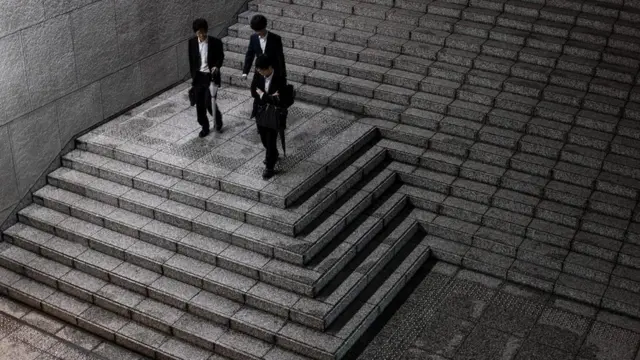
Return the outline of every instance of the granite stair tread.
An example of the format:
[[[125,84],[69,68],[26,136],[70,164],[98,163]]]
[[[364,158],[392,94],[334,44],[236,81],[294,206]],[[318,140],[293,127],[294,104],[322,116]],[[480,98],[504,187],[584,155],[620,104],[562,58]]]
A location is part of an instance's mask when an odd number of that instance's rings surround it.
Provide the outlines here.
[[[353,124],[350,118],[345,118],[343,126],[330,144],[313,150],[307,160],[297,162],[294,157],[292,168],[267,181],[250,178],[258,172],[251,162],[239,167],[232,162],[230,167],[226,167],[197,154],[185,154],[179,151],[167,150],[163,147],[157,148],[153,146],[154,138],[142,134],[146,141],[152,142],[150,146],[131,146],[125,143],[114,144],[109,142],[114,140],[112,136],[101,134],[88,134],[78,138],[78,149],[90,152],[138,167],[148,169],[144,172],[151,177],[144,180],[150,192],[165,193],[168,187],[175,185],[172,178],[179,178],[218,190],[284,209],[293,205],[301,206],[301,199],[329,173],[339,167],[352,155],[368,144],[376,135],[375,127],[361,124]],[[254,162],[258,157],[259,151],[234,141],[228,143],[227,152],[232,153],[243,150],[253,155]],[[293,128],[290,132],[302,131],[309,126],[304,124]],[[336,116],[326,111],[320,111],[317,116]],[[331,147],[333,151],[329,155],[324,151],[326,147]],[[120,130],[116,126],[112,131],[118,134]],[[288,159],[284,158],[280,161],[286,165]],[[149,121],[135,118],[130,120]],[[348,113],[339,115],[349,117]]]
[[[382,212],[376,212],[362,220],[362,225],[355,228],[354,236],[347,237],[341,245],[329,251],[309,266],[303,268],[223,242],[175,227],[124,211],[113,210],[137,219],[141,226],[143,221],[148,224],[139,228],[139,234],[133,234],[111,225],[109,220],[103,219],[103,227],[39,205],[34,205],[20,212],[21,219],[51,233],[64,236],[66,240],[84,243],[95,243],[95,246],[134,264],[159,273],[166,272],[165,267],[173,268],[172,275],[180,280],[184,277],[193,278],[186,269],[181,271],[185,258],[199,259],[207,274],[211,275],[207,282],[220,293],[236,299],[243,299],[246,292],[254,286],[268,287],[281,293],[288,299],[308,296],[321,296],[328,291],[320,291],[324,286],[349,293],[357,291],[353,284],[335,287],[332,283],[340,284],[342,280],[335,277],[349,269],[349,263],[363,248],[380,247],[377,255],[383,256],[376,260],[382,264],[395,253],[396,248],[402,246],[402,241],[389,241],[387,245],[368,244],[382,228],[383,222],[387,222],[403,208],[405,203],[402,197],[394,197],[382,203],[381,209],[389,209]],[[239,284],[230,284],[216,273],[232,274]],[[36,198],[43,197],[47,201],[46,192],[51,193],[55,188],[44,188]],[[62,207],[68,206],[71,214],[77,214],[73,204],[57,203]],[[336,306],[346,306],[347,297],[339,297]],[[273,305],[281,312],[289,311],[287,305]],[[330,307],[327,316],[336,317],[336,307]],[[392,239],[406,240],[406,236],[400,238],[395,232]],[[177,260],[174,268],[171,264],[175,256]],[[47,203],[56,204],[55,200],[50,199]],[[194,282],[202,283],[196,275]],[[157,227],[159,231],[152,231],[152,227]],[[353,205],[345,204],[349,210]],[[362,277],[358,283],[367,280]],[[56,221],[65,218],[60,224]],[[319,326],[324,326],[321,320]]]
[[[474,20],[487,21],[486,17],[477,19],[471,18],[460,20],[456,17],[451,17],[440,15],[440,20],[454,24],[447,28],[442,28],[437,25],[433,25],[431,19],[432,15],[428,14],[424,16],[424,20],[413,26],[400,23],[395,26],[396,30],[389,34],[389,20],[381,21],[367,30],[376,33],[383,33],[402,39],[414,38],[412,32],[418,33],[433,30],[440,31],[444,30],[450,33],[458,33],[482,39],[486,38],[494,40],[506,41],[515,44],[523,43],[528,33],[547,37],[552,42],[562,43],[566,39],[570,38],[575,44],[584,49],[588,49],[595,41],[594,35],[602,34],[602,29],[588,27],[596,24],[589,21],[581,21],[579,26],[569,32],[569,25],[547,20],[537,20],[537,16],[527,16],[505,13],[504,21],[500,21],[494,29],[488,30],[485,23],[470,21]],[[256,11],[250,11],[239,15],[240,24],[246,24]],[[277,23],[282,14],[264,13],[275,17],[274,30],[292,29],[291,27],[283,28],[278,28]],[[628,36],[629,41],[640,41],[637,37],[627,31],[625,35],[618,36]],[[614,42],[607,43],[604,37],[603,44],[614,48],[621,46]],[[418,36],[417,39],[437,42],[436,38]],[[338,23],[348,29],[353,23],[346,22]],[[305,25],[313,26],[313,15]],[[304,25],[298,29],[299,34],[304,34]],[[241,31],[241,27],[232,29],[234,31]],[[582,55],[582,53],[571,50],[570,52]],[[585,34],[588,36],[580,36],[574,34]],[[330,36],[334,40],[337,36]],[[543,46],[533,42],[536,46]],[[459,21],[465,21],[462,25]],[[527,32],[522,32],[523,28]]]
[[[148,195],[155,206],[160,204],[160,197],[211,212],[287,235],[296,236],[309,232],[307,226],[337,198],[334,194],[347,192],[355,182],[333,184],[331,189],[325,187],[314,189],[306,197],[284,209],[209,187],[189,180],[165,174],[82,150],[75,150],[63,156],[63,161],[69,170],[60,170],[49,175],[52,181],[57,180],[70,181],[69,187],[73,191],[73,185],[88,185],[87,182],[92,181],[97,184],[115,187],[122,185],[140,191],[147,191],[149,185],[143,179],[159,179],[170,185],[166,191],[157,190]],[[335,174],[327,174],[328,178],[343,178],[351,175],[356,179],[362,176],[357,165],[353,166],[349,160],[336,169]],[[317,198],[320,194],[329,199],[320,202]],[[162,183],[158,180],[153,184],[158,186]],[[76,174],[80,171],[86,175]]]
[[[119,200],[114,204],[100,203],[112,211],[103,213],[92,223],[106,226],[110,229],[121,232],[125,236],[133,236],[170,251],[182,250],[188,255],[203,252],[199,257],[213,264],[223,263],[228,270],[235,270],[252,277],[262,279],[274,285],[279,285],[287,289],[312,296],[331,280],[334,275],[348,262],[349,257],[354,255],[351,248],[360,248],[365,245],[369,237],[379,232],[387,214],[368,216],[364,222],[370,228],[364,227],[346,242],[351,246],[326,253],[322,258],[310,258],[318,264],[313,266],[290,263],[290,258],[278,254],[280,250],[273,248],[271,252],[255,251],[260,246],[261,251],[267,245],[259,241],[266,238],[277,238],[290,244],[303,244],[298,239],[281,235],[252,225],[243,231],[242,227],[248,224],[216,214],[206,212],[190,206],[173,202],[167,205],[179,206],[180,211],[172,214],[185,213],[201,214],[191,220],[191,226],[170,220],[170,215],[159,216],[158,212],[164,202],[148,211],[136,211]],[[343,223],[350,223],[362,214],[362,208],[380,196],[384,192],[386,184],[369,183],[361,190],[349,192],[343,200],[343,205],[327,218],[326,225],[319,225],[318,229],[325,232]],[[99,195],[94,198],[82,196],[81,191],[71,192],[51,186],[45,186],[34,195],[37,202],[41,204],[50,205],[67,213],[78,214],[83,211],[82,204],[92,201],[102,200]],[[91,185],[81,182],[74,182],[73,178],[91,179],[91,175],[63,170],[66,177],[57,180],[72,179],[66,183],[73,190],[72,186],[86,186],[85,193],[92,193]],[[116,213],[135,218],[138,225],[121,219],[120,225],[115,225],[119,221],[110,219]],[[148,196],[161,201],[157,197],[129,188],[138,197]],[[127,186],[101,181],[101,185],[107,184],[125,191]],[[206,237],[211,238],[211,243],[204,247],[199,243]],[[57,178],[56,171],[50,175],[53,180]],[[247,244],[251,239],[255,239],[253,245]],[[328,238],[322,242],[331,242],[333,238]],[[192,240],[186,244],[181,241],[186,239]],[[236,224],[233,226],[223,226],[219,224]],[[207,230],[208,226],[213,226],[213,230]],[[344,225],[336,229],[343,229]]]
[[[224,327],[220,324],[176,309],[165,315],[167,319],[157,319],[163,310],[170,311],[168,307],[159,307],[158,304],[116,286],[106,285],[103,288],[105,294],[111,293],[122,296],[121,303],[113,300],[111,307],[101,304],[102,294],[88,299],[80,297],[68,291],[64,280],[55,278],[52,274],[42,272],[42,267],[34,264],[46,264],[48,260],[18,248],[5,247],[3,251],[3,262],[9,261],[17,271],[1,269],[8,280],[1,286],[8,291],[10,297],[37,307],[53,316],[72,324],[76,324],[91,333],[109,339],[119,345],[149,357],[163,356],[168,358],[221,360],[238,359],[259,359],[268,354],[279,356],[294,355],[299,360],[310,359],[279,348],[264,341]],[[7,256],[9,250],[20,249],[23,255],[31,255],[32,266],[24,262],[24,258]],[[67,270],[67,274],[74,274],[74,269],[58,264],[58,270]],[[146,309],[135,310],[132,306],[146,302]],[[36,279],[49,278],[53,283],[45,284]],[[124,313],[116,311],[117,305],[125,309]],[[91,275],[85,275],[82,279],[86,281],[91,279]]]
[[[533,101],[542,94],[545,84],[541,81],[547,81],[549,76],[542,66],[521,62],[512,67],[510,73],[518,82],[506,82],[500,81],[494,85],[490,81],[493,73],[478,77],[480,74],[474,73],[474,77],[463,76],[450,91],[442,93],[443,87],[427,87],[419,85],[422,79],[414,79],[407,81],[407,77],[400,77],[387,69],[378,74],[376,80],[383,84],[373,82],[370,73],[358,70],[369,65],[362,61],[345,63],[337,66],[323,66],[324,63],[340,64],[344,59],[323,55],[322,62],[304,54],[304,49],[294,54],[288,54],[289,61],[297,65],[291,65],[291,80],[311,86],[318,86],[331,91],[339,91],[331,96],[338,96],[343,92],[348,94],[363,95],[359,109],[366,114],[366,105],[380,100],[384,100],[398,106],[408,105],[407,97],[413,102],[413,97],[423,97],[427,94],[432,93],[439,96],[444,95],[454,99],[468,99],[470,94],[472,101],[491,105],[495,101],[497,106],[503,107],[502,94],[508,94],[512,91],[526,95],[518,102],[522,104]],[[607,103],[607,99],[596,97],[590,98],[592,108],[597,109]],[[228,65],[239,69],[244,58],[238,53]],[[340,83],[344,75],[332,79],[332,75],[347,74],[352,78],[361,80],[357,82]],[[476,90],[462,92],[453,90],[465,84],[477,88]],[[389,93],[393,96],[371,99],[366,96],[378,93]],[[442,59],[434,59],[427,69],[434,69],[440,63],[447,65]],[[564,99],[557,96],[547,95],[546,100],[563,103]],[[565,80],[564,83],[582,90],[585,85]],[[627,97],[630,89],[621,87],[621,93],[615,96]],[[408,69],[403,61],[393,71],[404,71]],[[451,73],[440,75],[435,71],[428,74],[437,78],[441,76],[450,76]],[[558,82],[571,77],[559,74]],[[596,87],[590,87],[590,91],[605,92]],[[392,114],[389,119],[398,119],[397,114]],[[415,94],[403,93],[408,90],[414,90]],[[533,108],[529,105],[526,112],[532,112]],[[579,103],[566,103],[577,107]],[[484,69],[484,63],[477,63]],[[400,85],[396,90],[391,86]],[[358,109],[350,106],[349,110]],[[313,70],[319,67],[324,70]],[[330,74],[326,70],[336,72]],[[538,78],[541,74],[545,78]],[[554,90],[548,86],[549,91]],[[494,90],[496,85],[498,90]],[[399,106],[397,112],[401,110]]]
[[[57,243],[60,247],[60,238],[21,224],[8,231],[12,242],[21,246],[5,244],[0,255],[4,265],[32,279],[55,287],[70,296],[93,302],[97,306],[110,310],[152,327],[158,331],[175,334],[180,324],[186,325],[182,318],[198,322],[218,333],[229,333],[258,345],[264,349],[273,348],[274,343],[290,350],[319,359],[330,359],[344,349],[344,343],[351,341],[362,321],[372,321],[377,315],[376,307],[384,307],[400,286],[398,282],[415,270],[428,257],[428,252],[424,247],[418,246],[408,250],[407,257],[393,265],[391,272],[383,277],[381,284],[375,284],[376,292],[370,291],[369,297],[360,304],[353,303],[359,310],[355,313],[346,313],[336,326],[331,327],[324,333],[285,317],[275,315],[219,296],[191,285],[158,274],[151,278],[149,272],[128,266],[122,261],[79,244],[73,249],[80,255],[58,255],[68,256],[69,266],[53,260],[52,251],[45,251],[50,243]],[[298,308],[309,309],[317,307],[316,301],[299,299]],[[130,277],[117,270],[126,267]],[[241,342],[236,344],[235,352],[242,349]],[[144,285],[134,278],[146,278]],[[27,247],[33,249],[39,252],[29,251]]]

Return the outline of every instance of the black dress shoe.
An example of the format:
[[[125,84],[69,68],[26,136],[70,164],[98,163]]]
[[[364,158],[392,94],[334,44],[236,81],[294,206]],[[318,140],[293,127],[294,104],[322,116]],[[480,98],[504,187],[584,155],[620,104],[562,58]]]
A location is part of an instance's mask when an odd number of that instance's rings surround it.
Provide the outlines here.
[[[218,126],[215,126],[215,131],[219,133],[223,132],[222,131],[223,124],[222,123]]]
[[[263,172],[262,176],[265,180],[270,178],[274,176],[275,175],[275,171],[272,169],[265,169]]]
[[[204,130],[204,129],[199,133],[199,137],[201,137],[202,138],[207,136],[210,132],[209,130]]]

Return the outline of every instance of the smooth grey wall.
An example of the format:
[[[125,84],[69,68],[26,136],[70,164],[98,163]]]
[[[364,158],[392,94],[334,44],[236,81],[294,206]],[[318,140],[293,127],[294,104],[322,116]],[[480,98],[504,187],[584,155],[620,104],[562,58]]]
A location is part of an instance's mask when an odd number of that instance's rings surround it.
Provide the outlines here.
[[[244,0],[0,0],[0,225],[11,214],[12,210],[44,173],[63,148],[76,134],[93,126],[150,96],[182,80],[188,75],[187,50],[187,39],[192,36],[191,23],[195,17],[205,17],[209,22],[211,35],[221,35],[233,21],[237,13],[246,5]]]

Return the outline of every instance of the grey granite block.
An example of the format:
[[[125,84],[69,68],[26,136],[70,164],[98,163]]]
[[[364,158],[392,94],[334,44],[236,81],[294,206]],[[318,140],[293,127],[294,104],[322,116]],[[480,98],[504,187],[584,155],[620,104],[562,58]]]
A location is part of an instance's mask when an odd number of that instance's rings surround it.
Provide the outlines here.
[[[444,79],[454,81],[461,83],[464,82],[464,79],[469,71],[469,66],[463,66],[452,63],[445,62],[441,61],[437,61],[432,64],[427,74],[430,76]],[[448,55],[454,55],[451,59],[456,60],[455,55],[459,53],[459,51],[452,50]],[[467,61],[471,58],[464,57],[465,58],[461,60]]]
[[[516,251],[523,241],[522,237],[517,236],[483,226],[479,228],[473,238],[473,246],[479,248],[487,250],[495,253],[502,254],[512,257],[516,257]]]
[[[489,40],[483,44],[482,53],[484,55],[496,57],[506,59],[512,60],[516,60],[519,52],[521,48],[521,46],[509,43],[504,43],[499,41],[493,40]]]
[[[349,0],[342,2],[338,0],[329,0],[322,2],[322,8],[325,9],[351,14],[353,12],[353,8],[357,1]]]
[[[504,110],[518,112],[524,114],[529,115],[533,114],[535,107],[538,102],[537,100],[523,96],[507,92],[502,92],[495,98],[495,105],[496,107]]]
[[[513,151],[496,146],[479,142],[476,142],[471,148],[469,154],[469,159],[478,161],[502,167],[507,167],[513,154]]]
[[[153,357],[155,354],[155,349],[159,347],[167,338],[164,334],[144,326],[139,325],[131,321],[130,323],[121,328],[116,335],[116,343],[141,353],[147,356]]]
[[[402,45],[402,54],[416,57],[428,60],[436,60],[438,52],[443,48],[438,45],[434,45],[426,43],[415,41],[410,41]]]
[[[417,92],[411,99],[411,105],[420,109],[443,114],[446,112],[447,107],[453,100],[449,98],[422,92]]]
[[[490,207],[483,217],[483,225],[517,235],[524,236],[526,231],[526,228],[531,221],[531,217],[525,215],[519,214],[494,207]]]
[[[484,105],[461,100],[456,100],[447,106],[447,114],[450,115],[477,122],[483,122],[487,115],[492,109],[488,106]]]
[[[501,182],[501,179],[505,173],[505,169],[501,167],[487,164],[480,162],[471,160],[467,160],[460,168],[460,176],[467,179],[498,186]]]
[[[454,135],[445,134],[445,131],[436,133],[430,140],[430,149],[439,152],[453,156],[464,157],[469,153],[469,149],[473,144],[473,140],[463,138],[455,135],[455,131],[465,130],[462,128],[458,128],[455,123],[450,122],[444,130]],[[457,166],[450,171],[457,173],[458,169]],[[450,164],[457,164],[459,165],[457,161],[454,161]],[[474,129],[468,129],[472,131]]]

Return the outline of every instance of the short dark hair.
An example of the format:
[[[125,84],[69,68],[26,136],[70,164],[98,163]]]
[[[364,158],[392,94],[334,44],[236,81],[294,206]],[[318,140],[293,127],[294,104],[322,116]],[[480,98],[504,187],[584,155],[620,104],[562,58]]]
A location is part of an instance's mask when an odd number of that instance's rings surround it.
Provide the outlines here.
[[[194,33],[200,30],[204,30],[204,32],[208,32],[208,23],[205,19],[201,18],[199,18],[193,21],[193,29]]]
[[[266,55],[262,54],[263,55],[258,56],[255,63],[255,67],[262,70],[267,69],[272,65],[271,59]]]
[[[255,31],[260,31],[266,29],[267,25],[267,18],[264,16],[259,14],[253,16],[250,23],[251,29]]]

